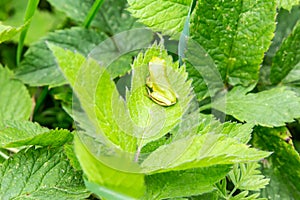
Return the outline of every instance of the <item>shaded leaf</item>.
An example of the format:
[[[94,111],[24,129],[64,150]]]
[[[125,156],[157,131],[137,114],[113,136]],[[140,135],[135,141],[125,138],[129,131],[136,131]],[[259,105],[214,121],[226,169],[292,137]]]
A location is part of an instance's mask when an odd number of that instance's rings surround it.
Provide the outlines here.
[[[105,0],[101,7],[99,11],[92,22],[92,26],[98,27],[102,31],[111,36],[122,31],[130,29],[136,27],[140,27],[140,24],[135,23],[136,19],[132,17],[126,9],[127,5],[127,0],[120,0],[116,1],[112,0]],[[93,0],[78,1],[68,0],[63,1],[57,0],[48,0],[51,5],[57,9],[65,13],[69,17],[75,21],[81,23],[84,21],[88,13],[94,2]]]
[[[84,55],[88,55],[92,49],[107,37],[103,34],[93,30],[88,30],[76,27],[71,29],[61,30],[51,33],[43,39],[31,46],[25,54],[20,66],[17,70],[16,77],[20,79],[24,82],[33,86],[54,85],[58,85],[65,84],[66,82],[58,67],[54,57],[51,53],[50,49],[47,46],[46,42],[50,42],[55,44],[61,47],[72,50],[76,50]]]
[[[271,196],[277,196],[281,199],[288,194],[284,191],[288,190],[289,195],[296,199],[300,196],[300,169],[294,166],[300,166],[300,158],[298,153],[291,144],[288,143],[283,136],[289,135],[288,131],[286,127],[275,128],[271,129],[269,128],[257,127],[254,132],[252,143],[256,148],[258,148],[269,151],[272,151],[273,153],[270,157],[263,162],[265,168],[267,168],[262,171],[266,171],[265,175],[271,178],[274,176],[278,178],[271,179],[271,184],[267,189],[270,193]],[[281,185],[284,185],[279,189],[283,191],[282,196],[276,189]],[[276,191],[276,195],[271,192]]]
[[[273,64],[271,70],[270,78],[272,83],[277,84],[282,81],[297,64],[300,63],[300,23],[298,23],[294,28],[293,32],[289,35],[289,37],[285,40],[276,54],[273,60]]]

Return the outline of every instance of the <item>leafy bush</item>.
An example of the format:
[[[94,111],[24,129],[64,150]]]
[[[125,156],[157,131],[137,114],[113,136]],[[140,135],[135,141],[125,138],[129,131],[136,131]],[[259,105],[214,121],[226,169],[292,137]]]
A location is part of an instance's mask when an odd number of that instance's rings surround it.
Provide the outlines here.
[[[297,199],[300,195],[300,161],[298,152],[299,146],[300,92],[299,88],[300,78],[299,70],[300,64],[300,1],[255,0],[250,1],[152,0],[137,1],[87,0],[47,0],[10,1],[6,0],[0,3],[0,47],[0,61],[5,67],[0,66],[0,142],[1,146],[0,193],[1,199],[209,199]]]

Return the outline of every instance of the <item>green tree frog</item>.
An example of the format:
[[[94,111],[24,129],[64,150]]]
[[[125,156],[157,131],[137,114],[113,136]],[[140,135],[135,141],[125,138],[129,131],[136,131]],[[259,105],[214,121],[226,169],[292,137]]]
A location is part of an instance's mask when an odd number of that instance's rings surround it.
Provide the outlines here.
[[[149,70],[150,76],[147,78],[146,83],[147,88],[149,97],[155,102],[160,105],[165,106],[170,106],[176,103],[177,101],[177,96],[176,94],[171,87],[171,86],[167,77],[166,68],[166,64],[165,60],[157,57],[154,57],[150,60],[149,65]]]

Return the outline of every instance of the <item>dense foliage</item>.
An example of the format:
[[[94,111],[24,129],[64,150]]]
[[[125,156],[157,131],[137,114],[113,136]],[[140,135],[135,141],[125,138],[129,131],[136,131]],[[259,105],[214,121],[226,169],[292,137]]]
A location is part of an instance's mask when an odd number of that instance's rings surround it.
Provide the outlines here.
[[[262,199],[298,199],[300,195],[300,134],[300,5],[300,1],[276,0],[222,0],[127,0],[1,0],[0,6],[0,198],[5,199],[214,199],[239,200]]]

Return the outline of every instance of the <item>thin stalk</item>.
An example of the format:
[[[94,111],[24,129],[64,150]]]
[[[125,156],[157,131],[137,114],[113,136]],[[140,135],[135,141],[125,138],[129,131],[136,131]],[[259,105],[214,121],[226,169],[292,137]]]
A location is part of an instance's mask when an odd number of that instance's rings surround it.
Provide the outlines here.
[[[42,91],[37,99],[35,107],[33,114],[34,115],[37,113],[44,101],[45,100],[49,90],[47,86],[43,88]]]
[[[21,57],[23,48],[25,39],[30,25],[30,22],[28,22],[28,24],[23,30],[20,34],[18,46],[17,51],[17,55],[16,59],[17,65],[18,67],[21,59]],[[29,0],[27,6],[24,19],[24,23],[31,19],[34,14],[34,13],[37,8],[39,1],[40,0]]]
[[[89,12],[88,13],[84,21],[83,26],[83,27],[88,28],[90,25],[95,16],[100,8],[104,1],[105,0],[96,0],[93,5]]]

